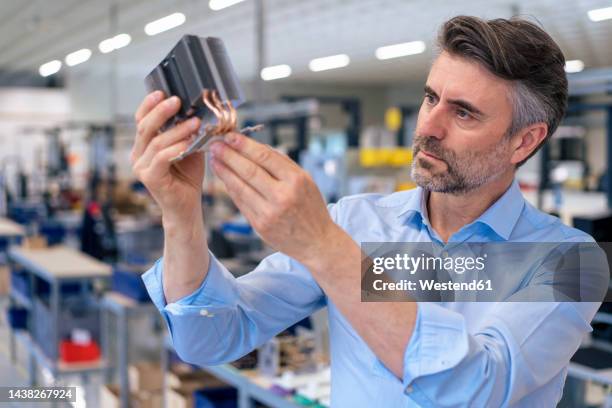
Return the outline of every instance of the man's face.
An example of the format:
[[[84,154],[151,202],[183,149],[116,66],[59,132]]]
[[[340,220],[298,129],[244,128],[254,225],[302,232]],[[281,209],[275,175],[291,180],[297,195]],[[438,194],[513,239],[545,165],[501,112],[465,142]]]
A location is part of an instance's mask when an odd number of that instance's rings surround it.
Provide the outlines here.
[[[419,112],[413,145],[414,158],[411,175],[416,184],[431,191],[455,194],[465,193],[490,182],[515,166],[510,163],[511,153],[509,139],[505,135],[510,124],[512,115],[512,105],[510,101],[510,83],[496,77],[475,62],[443,52],[435,61],[430,71],[425,88],[425,95]]]

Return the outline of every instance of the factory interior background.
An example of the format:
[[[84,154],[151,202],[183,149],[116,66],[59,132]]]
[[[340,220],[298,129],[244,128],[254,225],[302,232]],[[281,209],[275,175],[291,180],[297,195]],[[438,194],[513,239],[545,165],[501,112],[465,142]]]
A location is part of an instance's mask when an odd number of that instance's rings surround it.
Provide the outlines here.
[[[287,154],[311,174],[327,203],[358,193],[389,193],[416,187],[410,176],[412,136],[428,70],[436,54],[435,38],[441,23],[460,13],[487,18],[522,16],[537,22],[554,38],[566,56],[570,95],[568,114],[545,148],[517,172],[517,179],[528,202],[603,241],[612,241],[612,166],[612,2],[605,0],[472,0],[460,2],[433,0],[183,0],[58,0],[53,2],[12,0],[0,2],[0,311],[0,386],[59,385],[77,387],[76,407],[270,407],[329,406],[329,352],[325,309],[281,334],[261,348],[231,364],[203,369],[181,362],[171,346],[164,321],[150,301],[140,277],[163,253],[163,234],[159,209],[132,173],[129,157],[136,132],[134,113],[146,93],[144,79],[184,34],[222,38],[245,97],[238,111],[239,124],[264,123],[265,129],[253,136]],[[231,202],[221,183],[207,170],[203,198],[211,251],[237,276],[250,272],[272,250],[265,245]],[[603,306],[595,318],[592,336],[572,359],[560,407],[612,407],[612,317]],[[298,390],[284,395],[283,387]]]

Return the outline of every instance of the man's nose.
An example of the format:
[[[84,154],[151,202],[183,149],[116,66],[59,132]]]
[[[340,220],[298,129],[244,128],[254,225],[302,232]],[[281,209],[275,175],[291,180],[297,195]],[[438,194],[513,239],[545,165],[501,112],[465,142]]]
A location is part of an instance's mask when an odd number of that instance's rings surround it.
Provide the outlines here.
[[[444,109],[441,103],[439,103],[434,106],[429,108],[423,107],[420,112],[419,115],[416,128],[416,133],[419,135],[425,135],[441,139],[445,138],[447,131],[447,120]]]

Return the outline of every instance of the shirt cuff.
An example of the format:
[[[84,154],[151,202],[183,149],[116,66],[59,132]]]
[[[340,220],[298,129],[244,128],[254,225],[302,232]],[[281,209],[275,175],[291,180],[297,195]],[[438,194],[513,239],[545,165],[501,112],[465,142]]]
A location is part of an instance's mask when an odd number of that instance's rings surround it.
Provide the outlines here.
[[[404,355],[404,364],[403,381],[404,387],[409,387],[412,382],[419,377],[438,373],[452,368],[459,364],[467,355],[469,348],[469,340],[464,317],[458,313],[431,302],[418,302],[417,318],[411,338]]]
[[[238,294],[232,282],[235,278],[231,274],[214,256],[209,250],[210,262],[206,277],[198,288],[193,292],[174,302],[167,304],[163,291],[163,258],[161,258],[146,272],[142,276],[146,288],[152,301],[161,313],[166,311],[170,305],[182,306],[228,306],[235,305],[238,299]],[[175,312],[176,307],[169,308]]]

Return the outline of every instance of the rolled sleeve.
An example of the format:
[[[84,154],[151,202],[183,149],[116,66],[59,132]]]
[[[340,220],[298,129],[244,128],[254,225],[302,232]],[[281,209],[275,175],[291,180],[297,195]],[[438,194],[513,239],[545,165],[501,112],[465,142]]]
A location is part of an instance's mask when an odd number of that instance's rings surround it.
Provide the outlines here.
[[[145,287],[153,303],[161,313],[166,305],[165,297],[163,292],[162,273],[163,258],[159,258],[151,268],[142,275],[142,279],[145,285]]]
[[[404,364],[403,381],[405,388],[409,388],[413,381],[419,377],[435,374],[455,367],[465,358],[469,350],[468,334],[466,328],[464,318],[461,314],[444,308],[434,303],[423,302],[418,304],[416,323],[409,343],[404,354]]]
[[[464,317],[460,314],[442,307],[434,303],[422,302],[418,304],[416,320],[410,340],[405,350],[403,359],[404,363],[403,375],[401,380],[405,393],[415,400],[418,399],[419,390],[414,383],[418,378],[443,372],[457,366],[469,353],[469,335],[466,328]],[[400,380],[377,358],[374,368],[375,372],[391,379]],[[423,397],[422,403],[426,403],[428,399],[421,393]]]
[[[210,259],[209,268],[205,278],[199,287],[192,293],[174,302],[166,303],[163,287],[163,258],[159,259],[142,277],[150,297],[165,321],[173,342],[178,351],[180,340],[177,344],[174,328],[176,324],[182,325],[183,321],[175,318],[187,317],[213,317],[217,314],[227,309],[231,309],[236,302],[238,297],[235,287],[232,283],[233,278],[228,270],[209,252]]]
[[[259,346],[276,334],[323,306],[325,302],[321,290],[306,269],[301,265],[282,254],[276,253],[263,260],[255,270],[239,278],[235,278],[211,253],[207,275],[198,289],[177,301],[166,304],[163,292],[163,263],[160,259],[143,277],[147,290],[166,322],[176,352],[184,361],[199,365],[214,365],[233,361]]]
[[[163,258],[160,258],[142,277],[149,295],[159,311],[163,313],[169,311],[180,314],[181,306],[208,306],[217,307],[228,306],[230,307],[236,304],[238,297],[235,287],[232,283],[233,277],[229,272],[209,250],[210,264],[205,278],[199,287],[190,294],[174,302],[167,305],[163,291]]]

